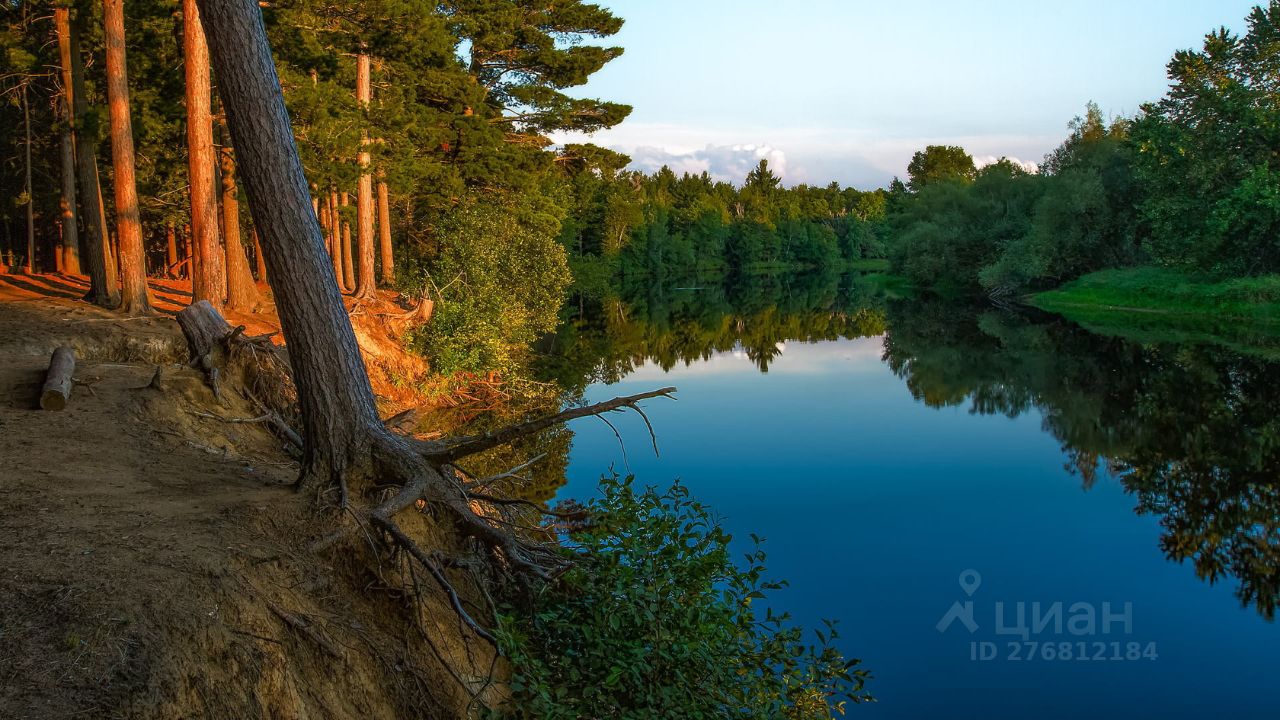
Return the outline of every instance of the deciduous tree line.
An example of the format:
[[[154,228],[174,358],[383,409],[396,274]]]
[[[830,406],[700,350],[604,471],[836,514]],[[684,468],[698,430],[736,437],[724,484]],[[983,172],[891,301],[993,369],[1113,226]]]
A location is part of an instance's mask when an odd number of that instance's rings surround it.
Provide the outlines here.
[[[1123,265],[1154,264],[1221,277],[1241,277],[1280,272],[1280,123],[1280,2],[1274,0],[1251,11],[1243,35],[1221,29],[1207,35],[1202,50],[1179,51],[1167,66],[1172,88],[1163,99],[1144,105],[1138,116],[1107,121],[1095,105],[1071,124],[1071,136],[1032,174],[1007,160],[978,170],[961,148],[929,147],[912,159],[908,184],[895,183],[890,200],[890,254],[894,270],[923,287],[950,287],[999,296],[1017,291],[1053,286],[1088,272]]]

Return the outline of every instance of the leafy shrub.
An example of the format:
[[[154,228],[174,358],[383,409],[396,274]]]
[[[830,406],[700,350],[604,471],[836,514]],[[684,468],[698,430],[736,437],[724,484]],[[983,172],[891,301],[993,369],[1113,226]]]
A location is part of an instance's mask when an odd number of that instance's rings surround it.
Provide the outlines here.
[[[563,247],[557,240],[559,219],[541,209],[472,201],[449,216],[439,234],[441,253],[432,266],[428,285],[436,302],[434,319],[415,336],[415,346],[431,358],[434,369],[445,374],[462,371],[477,372],[510,369],[517,353],[541,334],[555,329],[558,311],[571,279]]]
[[[801,629],[788,625],[788,617],[761,607],[767,593],[783,585],[763,580],[765,555],[754,535],[755,547],[741,566],[731,559],[728,536],[705,507],[690,498],[688,490],[678,483],[665,492],[635,489],[631,479],[614,476],[602,479],[603,497],[588,504],[590,526],[571,533],[564,546],[576,564],[559,582],[542,588],[529,607],[507,607],[498,619],[500,647],[511,662],[513,697],[504,717],[555,720],[610,718],[645,720],[721,718],[786,718],[812,720],[844,711],[846,703],[871,700],[862,688],[869,673],[845,658],[832,645],[837,635],[831,622],[812,645],[803,643]]]

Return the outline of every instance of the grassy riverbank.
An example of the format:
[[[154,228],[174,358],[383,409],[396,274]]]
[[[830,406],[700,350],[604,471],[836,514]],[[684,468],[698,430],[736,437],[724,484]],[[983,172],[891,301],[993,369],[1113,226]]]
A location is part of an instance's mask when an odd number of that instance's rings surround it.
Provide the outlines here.
[[[1033,295],[1028,302],[1038,308],[1061,315],[1093,331],[1148,342],[1171,341],[1208,341],[1253,353],[1280,354],[1280,275],[1222,280],[1163,268],[1140,267],[1100,271],[1081,277],[1057,289]]]

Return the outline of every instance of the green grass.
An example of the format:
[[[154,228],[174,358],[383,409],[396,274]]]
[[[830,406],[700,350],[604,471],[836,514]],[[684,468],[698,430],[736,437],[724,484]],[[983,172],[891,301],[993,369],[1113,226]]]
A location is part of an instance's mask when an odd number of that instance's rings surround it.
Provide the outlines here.
[[[1032,296],[1028,302],[1038,308],[1061,315],[1095,332],[1125,337],[1140,342],[1210,342],[1255,355],[1280,356],[1280,275],[1226,280],[1157,267],[1139,267],[1101,271],[1084,276],[1057,289]]]
[[[849,261],[847,269],[855,271],[884,273],[888,271],[890,265],[889,260],[880,258],[866,258]]]

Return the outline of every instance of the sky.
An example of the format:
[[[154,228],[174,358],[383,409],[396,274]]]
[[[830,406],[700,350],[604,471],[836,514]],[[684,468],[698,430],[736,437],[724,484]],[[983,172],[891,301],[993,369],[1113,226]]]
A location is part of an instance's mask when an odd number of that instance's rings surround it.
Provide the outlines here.
[[[572,94],[632,104],[635,112],[621,125],[586,140],[630,154],[635,168],[650,171],[667,164],[677,171],[706,172],[737,183],[760,158],[767,158],[787,185],[839,183],[864,189],[884,186],[895,176],[903,176],[911,154],[929,144],[959,144],[981,164],[1003,156],[1036,164],[1067,135],[1066,124],[1094,100],[1107,115],[1133,115],[1142,103],[1160,98],[1167,88],[1165,66],[1175,50],[1200,46],[1205,33],[1224,25],[1240,33],[1254,0],[987,0],[596,0],[627,21],[622,32],[607,42],[626,51]],[[555,141],[583,141],[581,136],[558,135]]]

